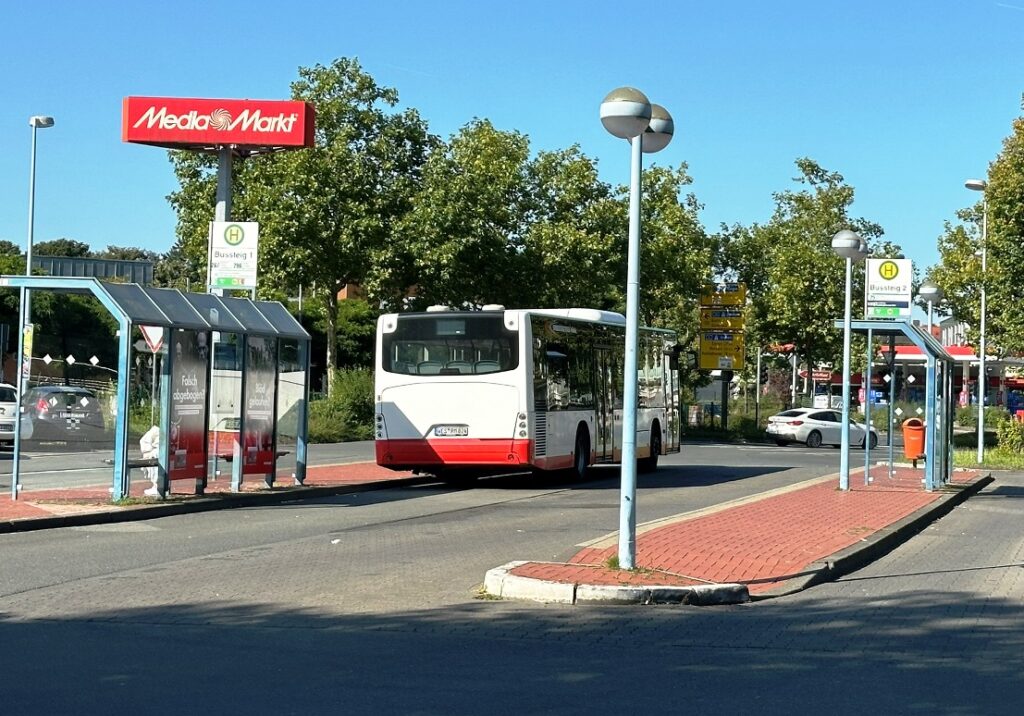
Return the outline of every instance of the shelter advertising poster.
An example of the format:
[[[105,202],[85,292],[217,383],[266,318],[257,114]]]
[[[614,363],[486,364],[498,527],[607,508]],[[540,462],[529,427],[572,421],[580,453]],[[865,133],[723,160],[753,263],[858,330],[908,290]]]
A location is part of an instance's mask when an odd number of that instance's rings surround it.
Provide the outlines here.
[[[274,426],[276,375],[276,339],[250,336],[247,342],[247,358],[245,376],[245,391],[243,424],[245,433],[243,444],[244,455],[243,474],[265,474],[273,472],[275,463]]]
[[[207,464],[206,407],[208,372],[208,357],[206,333],[176,329],[173,333],[173,356],[171,383],[169,458],[169,479],[201,479],[205,477]]]

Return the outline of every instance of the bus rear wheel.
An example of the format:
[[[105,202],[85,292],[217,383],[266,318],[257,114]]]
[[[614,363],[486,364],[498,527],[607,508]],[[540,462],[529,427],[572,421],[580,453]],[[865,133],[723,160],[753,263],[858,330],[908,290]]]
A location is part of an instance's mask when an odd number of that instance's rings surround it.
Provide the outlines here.
[[[589,467],[590,451],[590,445],[589,434],[585,427],[581,426],[577,432],[573,456],[573,465],[569,472],[573,480],[581,480],[585,479]]]
[[[638,460],[638,468],[640,472],[652,472],[657,469],[661,448],[661,435],[659,426],[656,424],[652,427],[650,443],[650,453],[648,457]]]

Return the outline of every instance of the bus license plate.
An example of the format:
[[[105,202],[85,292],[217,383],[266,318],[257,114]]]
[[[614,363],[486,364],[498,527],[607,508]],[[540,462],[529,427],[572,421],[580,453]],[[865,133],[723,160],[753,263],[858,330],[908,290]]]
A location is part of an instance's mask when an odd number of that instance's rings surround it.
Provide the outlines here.
[[[435,426],[434,431],[434,436],[468,436],[468,426],[446,425]]]

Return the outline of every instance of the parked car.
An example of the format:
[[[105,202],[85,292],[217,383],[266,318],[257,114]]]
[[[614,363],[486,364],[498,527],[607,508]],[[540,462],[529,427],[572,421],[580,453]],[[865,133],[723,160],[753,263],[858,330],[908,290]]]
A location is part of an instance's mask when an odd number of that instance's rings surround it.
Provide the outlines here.
[[[21,402],[23,412],[30,429],[31,438],[35,441],[87,442],[102,440],[105,435],[105,427],[99,399],[93,392],[85,388],[70,386],[38,386],[27,391]]]
[[[7,445],[12,445],[14,441],[14,434],[15,420],[18,414],[18,405],[16,388],[10,384],[0,383],[0,444]]]
[[[816,408],[800,408],[781,412],[769,418],[766,432],[779,446],[795,442],[803,442],[809,447],[818,447],[824,444],[841,445],[842,414],[834,410],[824,410]],[[864,445],[865,437],[865,424],[850,420],[850,442],[854,445]],[[878,443],[878,431],[872,426],[870,430],[870,447],[874,448]]]

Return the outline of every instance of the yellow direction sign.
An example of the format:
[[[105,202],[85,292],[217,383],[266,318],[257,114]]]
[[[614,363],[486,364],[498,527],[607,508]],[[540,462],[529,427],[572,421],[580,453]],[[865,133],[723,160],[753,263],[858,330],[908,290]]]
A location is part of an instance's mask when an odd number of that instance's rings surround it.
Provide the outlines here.
[[[708,284],[703,287],[700,298],[700,306],[705,307],[730,306],[743,306],[746,301],[746,285],[741,282]]]
[[[744,326],[744,315],[742,310],[738,308],[705,308],[700,309],[700,328],[703,330],[743,330]]]
[[[702,331],[700,335],[700,370],[742,370],[744,366],[745,345],[743,334],[717,331]]]

